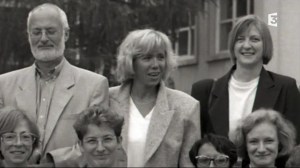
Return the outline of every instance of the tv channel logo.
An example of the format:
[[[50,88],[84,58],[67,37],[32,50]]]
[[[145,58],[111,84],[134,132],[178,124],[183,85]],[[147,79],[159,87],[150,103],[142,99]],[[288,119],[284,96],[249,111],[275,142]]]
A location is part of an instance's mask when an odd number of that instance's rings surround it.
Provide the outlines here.
[[[268,25],[276,27],[278,26],[278,14],[276,13],[270,13],[272,14],[268,14]]]

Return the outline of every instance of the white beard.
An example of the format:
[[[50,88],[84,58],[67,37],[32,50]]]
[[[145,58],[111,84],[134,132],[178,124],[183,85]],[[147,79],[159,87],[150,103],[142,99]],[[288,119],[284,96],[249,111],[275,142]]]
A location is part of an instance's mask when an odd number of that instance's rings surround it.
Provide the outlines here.
[[[53,48],[48,50],[41,50],[37,47],[33,47],[30,41],[31,49],[32,53],[36,60],[44,62],[51,61],[55,60],[60,57],[63,56],[65,48],[64,36],[63,38],[62,36],[60,43],[57,48]]]

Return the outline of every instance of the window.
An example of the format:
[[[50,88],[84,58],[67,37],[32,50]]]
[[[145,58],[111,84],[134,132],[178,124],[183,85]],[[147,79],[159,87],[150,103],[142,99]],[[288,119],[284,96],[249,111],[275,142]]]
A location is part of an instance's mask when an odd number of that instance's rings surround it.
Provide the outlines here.
[[[254,10],[254,0],[220,0],[218,1],[219,5],[217,6],[219,6],[217,14],[216,43],[216,53],[223,53],[227,51],[228,49],[228,37],[234,23],[235,22],[241,17],[249,14],[253,14]]]
[[[177,41],[175,44],[176,54],[177,54],[181,57],[194,55],[194,42],[195,30],[195,26],[190,26],[192,27],[187,27],[179,28],[176,33],[177,37]]]
[[[186,17],[185,22],[182,23],[176,30],[176,41],[173,43],[174,45],[175,54],[178,56],[178,64],[179,66],[183,65],[187,65],[196,63],[197,60],[195,54],[195,36],[196,38],[195,30],[196,26],[195,25],[195,17],[189,14],[184,17]]]

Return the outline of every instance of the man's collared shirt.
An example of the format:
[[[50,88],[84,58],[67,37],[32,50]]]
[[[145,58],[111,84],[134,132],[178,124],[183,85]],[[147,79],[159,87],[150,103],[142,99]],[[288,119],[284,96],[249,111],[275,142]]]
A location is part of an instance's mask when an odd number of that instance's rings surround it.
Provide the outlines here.
[[[51,70],[47,73],[46,74],[42,72],[36,64],[35,63],[36,71],[36,76],[35,74],[36,80],[36,95],[36,105],[37,103],[36,110],[36,122],[40,132],[40,139],[42,147],[44,146],[44,142],[46,127],[48,119],[48,115],[50,110],[52,100],[56,82],[56,80],[60,73],[65,61],[63,58],[62,61],[52,70]]]

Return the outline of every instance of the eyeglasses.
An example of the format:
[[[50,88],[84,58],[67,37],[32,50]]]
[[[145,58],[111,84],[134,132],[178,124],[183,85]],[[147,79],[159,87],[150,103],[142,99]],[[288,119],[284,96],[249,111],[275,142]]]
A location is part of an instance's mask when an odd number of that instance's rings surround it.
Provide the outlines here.
[[[36,138],[34,134],[25,132],[26,133],[17,134],[19,133],[8,132],[10,133],[5,133],[1,135],[1,139],[4,144],[8,145],[12,145],[17,143],[18,137],[19,137],[21,143],[25,145],[31,145],[35,142]]]
[[[197,159],[197,164],[203,166],[209,166],[211,162],[212,160],[216,166],[225,166],[227,165],[229,161],[229,157],[225,155],[220,155],[214,158],[208,157],[204,155],[202,155],[194,157]]]
[[[92,147],[97,147],[99,144],[100,143],[104,146],[109,146],[117,141],[115,136],[109,136],[107,137],[101,138],[91,137],[84,139],[83,140],[84,143],[87,144]]]
[[[40,38],[44,33],[47,37],[52,36],[57,34],[57,30],[55,29],[35,29],[31,31],[30,30],[29,36],[30,34],[30,37],[36,38]]]

